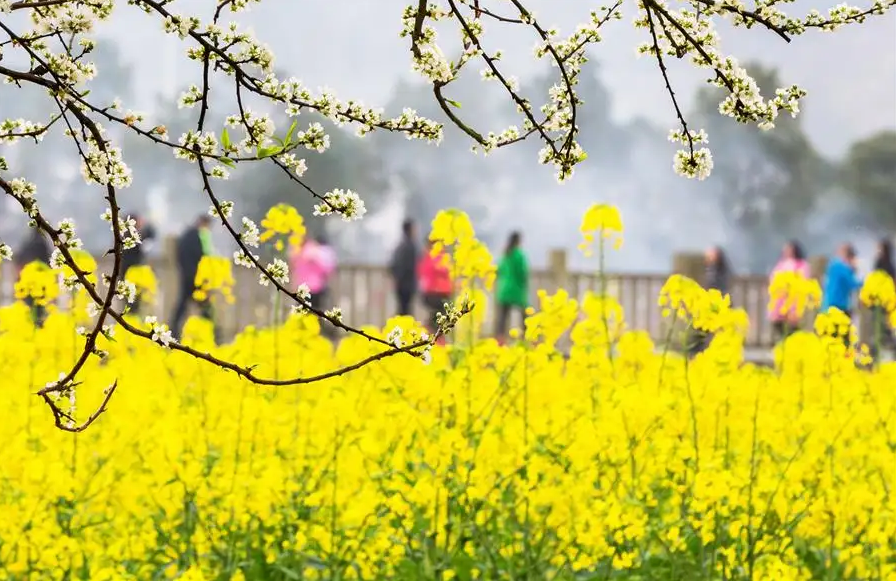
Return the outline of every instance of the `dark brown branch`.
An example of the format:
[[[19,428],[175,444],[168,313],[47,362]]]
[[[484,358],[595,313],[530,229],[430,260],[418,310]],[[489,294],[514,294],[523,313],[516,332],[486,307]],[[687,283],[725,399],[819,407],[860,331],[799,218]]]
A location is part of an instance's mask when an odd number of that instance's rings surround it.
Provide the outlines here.
[[[667,92],[670,96],[677,117],[688,143],[689,153],[692,160],[694,156],[694,142],[689,130],[687,123],[679,105],[670,81],[667,69],[662,54],[651,9],[645,6],[645,11],[647,15],[649,29],[652,39],[653,48],[658,65],[665,83]]]
[[[13,2],[10,7],[12,11],[32,8],[38,8],[54,6],[65,4],[70,2],[72,0],[21,0],[17,2]]]
[[[791,39],[784,28],[774,24],[766,18],[753,11],[730,5],[724,2],[717,2],[714,0],[691,0],[694,2],[740,16],[747,20],[751,20],[760,24],[766,28],[774,32],[784,40],[789,43]]]

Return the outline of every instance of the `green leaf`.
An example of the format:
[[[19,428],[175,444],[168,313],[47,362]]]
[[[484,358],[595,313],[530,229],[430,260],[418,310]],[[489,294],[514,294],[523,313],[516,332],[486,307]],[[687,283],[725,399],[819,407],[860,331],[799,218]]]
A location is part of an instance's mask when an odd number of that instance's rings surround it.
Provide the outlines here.
[[[295,579],[297,580],[301,578],[296,572],[281,565],[277,565],[276,569],[289,579]]]
[[[229,149],[231,145],[229,134],[226,128],[224,128],[221,135],[221,140],[222,144],[225,149]]]
[[[231,168],[235,168],[236,167],[236,163],[231,159],[227,157],[222,157],[217,160],[221,163],[221,164]]]
[[[291,125],[287,133],[285,140],[286,144],[289,145],[292,143],[292,138],[297,127],[297,120],[294,120]]]
[[[257,153],[257,157],[261,158],[265,158],[270,157],[279,153],[284,149],[280,146],[269,146],[265,147],[259,147]]]
[[[461,107],[461,103],[457,101],[449,99],[445,99],[447,100],[445,101],[456,108],[460,109]]]

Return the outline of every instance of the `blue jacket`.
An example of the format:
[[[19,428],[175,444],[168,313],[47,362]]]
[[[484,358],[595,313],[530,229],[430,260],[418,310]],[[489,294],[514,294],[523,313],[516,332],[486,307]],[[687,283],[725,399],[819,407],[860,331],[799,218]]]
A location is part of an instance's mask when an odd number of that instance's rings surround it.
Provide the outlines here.
[[[862,281],[851,267],[840,259],[834,259],[827,268],[821,311],[825,312],[832,307],[845,311],[850,310],[852,302],[852,294],[861,287]]]

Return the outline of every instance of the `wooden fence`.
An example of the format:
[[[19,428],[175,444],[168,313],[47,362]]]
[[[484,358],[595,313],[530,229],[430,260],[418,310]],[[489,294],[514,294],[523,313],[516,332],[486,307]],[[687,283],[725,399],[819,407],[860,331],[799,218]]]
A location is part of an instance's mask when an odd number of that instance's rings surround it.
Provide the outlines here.
[[[395,312],[396,305],[386,270],[383,266],[342,264],[334,277],[329,300],[342,308],[345,321],[352,326],[381,325]],[[618,300],[625,310],[628,328],[648,331],[655,340],[662,340],[664,333],[661,312],[657,302],[660,291],[668,276],[663,274],[610,274],[605,277],[607,291]],[[257,281],[258,272],[235,267],[235,305],[217,305],[216,316],[224,337],[229,337],[247,325],[265,325],[273,321],[274,293],[270,288],[260,286]],[[751,324],[747,338],[748,347],[767,348],[773,343],[771,325],[766,316],[768,299],[767,278],[763,276],[742,276],[732,280],[730,292],[733,305],[744,308],[750,317]],[[549,268],[532,272],[533,305],[537,289],[544,289],[551,293],[562,287],[573,297],[581,300],[587,291],[597,291],[600,287],[600,278],[596,272],[569,271],[566,267],[566,254],[562,251],[555,251],[550,254]],[[155,305],[146,308],[162,320],[169,320],[176,302],[176,266],[170,254],[151,263],[159,281],[159,293]],[[699,255],[676,255],[672,271],[699,277],[703,262]],[[13,272],[9,263],[4,263],[5,270],[0,272],[0,304],[6,304],[13,300]],[[486,306],[485,330],[492,330],[494,310]],[[422,319],[426,314],[418,304],[416,315]]]

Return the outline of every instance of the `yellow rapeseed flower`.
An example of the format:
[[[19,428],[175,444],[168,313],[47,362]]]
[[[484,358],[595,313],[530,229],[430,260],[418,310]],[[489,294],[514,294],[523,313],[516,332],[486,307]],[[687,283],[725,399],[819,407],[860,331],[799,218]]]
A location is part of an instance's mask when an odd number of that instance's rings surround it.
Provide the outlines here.
[[[437,256],[441,254],[454,279],[460,283],[463,290],[468,289],[474,281],[480,281],[486,290],[492,289],[496,276],[496,267],[487,246],[477,239],[474,230],[467,214],[459,210],[452,209],[439,211],[433,220],[429,239],[432,243],[431,256]]]
[[[820,306],[822,291],[818,282],[814,279],[806,279],[801,273],[793,271],[783,271],[775,274],[770,282],[769,289],[769,300],[768,309],[771,314],[789,315],[794,319],[799,319],[803,317],[807,310],[814,310]]]
[[[59,297],[59,284],[57,273],[44,263],[36,261],[24,266],[14,287],[15,298],[19,300],[32,299],[36,305],[43,306],[49,305]]]
[[[259,240],[263,243],[275,239],[275,249],[282,252],[285,247],[284,240],[291,246],[299,246],[306,235],[306,229],[303,218],[295,208],[287,204],[278,204],[270,208],[260,223],[262,230]]]
[[[138,297],[143,301],[150,303],[154,302],[156,296],[158,291],[158,283],[154,273],[151,267],[147,265],[137,265],[128,269],[125,275],[125,279],[135,285]]]
[[[539,342],[548,347],[552,348],[556,343],[575,321],[578,316],[578,302],[569,295],[567,291],[561,289],[551,296],[542,288],[537,294],[540,307],[539,311],[526,318],[524,336],[527,341],[535,343]]]
[[[755,580],[888,579],[896,572],[896,524],[892,492],[896,487],[896,427],[887,414],[896,407],[896,363],[861,370],[840,336],[852,326],[845,315],[834,310],[818,317],[816,330],[793,334],[776,349],[773,370],[744,362],[746,316],[728,297],[683,277],[669,277],[660,302],[670,315],[680,313],[715,337],[700,357],[685,358],[655,344],[647,331],[628,329],[622,305],[609,297],[587,293],[581,303],[567,291],[541,292],[519,340],[505,347],[490,339],[432,347],[428,357],[386,356],[358,370],[309,385],[271,388],[250,384],[239,375],[122,331],[97,344],[109,357],[88,357],[72,393],[60,394],[59,405],[82,420],[104,400],[103,390],[117,380],[119,388],[96,424],[76,437],[58,430],[36,391],[77,360],[84,341],[75,314],[58,308],[36,329],[23,302],[0,308],[0,443],[0,578],[56,579],[61,573],[98,581],[158,579],[339,578],[346,579],[489,579],[532,566],[531,576],[567,581],[592,577],[666,579],[673,569],[684,577],[733,578],[752,570]],[[349,334],[334,347],[312,315],[296,314],[279,327],[247,327],[227,345],[214,346],[209,322],[192,319],[182,341],[269,378],[317,376],[383,353],[383,345]],[[399,316],[382,327],[364,326],[369,335],[407,346],[422,336],[424,326]],[[229,284],[225,275],[211,271],[207,288]],[[867,348],[858,348],[859,362],[867,361]]]
[[[622,248],[624,231],[622,220],[618,208],[608,204],[592,204],[584,214],[580,227],[583,240],[579,247],[587,257],[593,253],[592,246],[597,239],[606,240],[611,240],[615,249]]]
[[[197,271],[193,296],[198,301],[213,300],[217,294],[221,295],[228,304],[233,304],[235,300],[232,291],[234,284],[231,261],[225,257],[209,256],[204,256],[201,260]]]
[[[860,300],[865,306],[881,308],[888,313],[896,310],[896,287],[892,278],[885,272],[877,270],[868,275],[864,282],[859,295]]]

